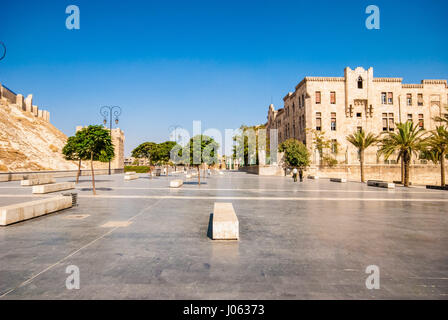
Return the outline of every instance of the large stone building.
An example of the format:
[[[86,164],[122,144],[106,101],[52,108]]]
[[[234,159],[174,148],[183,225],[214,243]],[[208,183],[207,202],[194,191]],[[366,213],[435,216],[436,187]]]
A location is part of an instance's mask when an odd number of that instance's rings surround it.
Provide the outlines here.
[[[333,158],[337,159],[339,163],[358,164],[358,157],[356,149],[346,141],[346,136],[360,129],[377,134],[394,130],[396,123],[403,122],[410,120],[427,130],[433,130],[437,124],[433,117],[442,115],[448,112],[445,108],[448,103],[448,89],[446,80],[422,80],[420,84],[402,84],[402,78],[375,78],[373,74],[373,67],[366,70],[360,67],[353,70],[346,67],[344,77],[305,77],[296,87],[294,93],[288,93],[284,98],[284,108],[275,111],[273,104],[269,106],[268,115],[267,130],[268,137],[271,129],[278,129],[278,143],[290,138],[295,138],[307,145],[312,152],[313,163],[319,164],[322,160],[313,143],[313,133],[308,128],[325,133],[326,138],[331,139],[333,147],[328,152]],[[366,153],[366,163],[385,163],[384,159],[377,158],[376,148],[371,148]]]

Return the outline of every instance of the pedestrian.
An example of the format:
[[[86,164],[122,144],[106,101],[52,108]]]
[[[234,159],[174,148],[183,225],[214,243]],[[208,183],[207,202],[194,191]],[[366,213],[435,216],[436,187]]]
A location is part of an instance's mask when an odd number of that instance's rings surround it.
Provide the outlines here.
[[[297,182],[297,170],[295,167],[293,170],[293,176],[294,182]]]
[[[303,171],[301,167],[299,170],[299,174],[300,182],[303,182]]]

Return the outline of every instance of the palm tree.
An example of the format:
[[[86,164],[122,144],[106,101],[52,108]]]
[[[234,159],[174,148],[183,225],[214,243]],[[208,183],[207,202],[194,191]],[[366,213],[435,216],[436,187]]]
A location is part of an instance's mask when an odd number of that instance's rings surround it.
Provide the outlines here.
[[[367,148],[376,144],[379,140],[377,136],[371,133],[367,133],[361,129],[360,131],[357,131],[350,135],[346,137],[347,141],[349,142],[358,149],[359,158],[360,164],[361,182],[365,182],[364,169],[364,153]]]
[[[386,161],[393,153],[398,152],[397,162],[401,159],[403,160],[404,168],[404,178],[402,180],[405,187],[409,187],[410,166],[412,155],[418,153],[424,146],[425,140],[424,136],[425,132],[423,129],[419,129],[419,125],[415,125],[410,121],[403,123],[397,123],[397,132],[387,132],[386,137],[381,140],[381,145],[377,155],[384,155]]]
[[[441,176],[441,186],[445,186],[445,159],[447,155],[448,151],[448,132],[446,126],[437,126],[435,130],[431,131],[432,135],[428,138],[423,151],[421,157],[425,159],[430,160],[436,164],[440,162]]]

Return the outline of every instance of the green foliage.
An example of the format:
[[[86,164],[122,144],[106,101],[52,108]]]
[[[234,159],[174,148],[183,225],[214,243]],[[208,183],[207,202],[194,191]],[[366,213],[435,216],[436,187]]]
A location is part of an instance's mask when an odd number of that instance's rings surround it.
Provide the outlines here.
[[[144,142],[134,149],[131,154],[133,158],[144,158],[148,159],[149,164],[152,164],[155,159],[157,158],[156,154],[157,148],[157,144],[153,142]]]
[[[447,157],[448,151],[448,132],[445,126],[437,126],[435,130],[431,131],[431,137],[430,135],[424,144],[419,158],[429,160],[436,164],[439,163],[442,157]]]
[[[258,152],[260,150],[265,150],[268,157],[269,155],[269,138],[264,134],[262,138],[259,129],[264,129],[267,127],[265,125],[261,125],[251,126],[242,125],[239,129],[240,133],[235,135],[233,139],[236,143],[233,147],[233,159],[240,158],[240,164],[244,163],[244,165],[250,165],[259,163]],[[259,145],[259,140],[263,140],[263,144]]]
[[[333,167],[338,164],[338,160],[333,157],[329,155],[323,155],[322,158],[322,164],[331,167]]]
[[[182,149],[178,146],[174,149],[178,160],[173,159],[176,164],[180,163],[194,165],[198,166],[203,163],[210,165],[218,163],[218,152],[219,144],[210,137],[203,135],[197,135],[190,139],[189,143]]]
[[[85,158],[85,156],[81,147],[81,144],[77,136],[73,136],[69,137],[65,146],[63,147],[62,152],[63,155],[66,160],[76,161],[81,160]]]
[[[369,147],[374,145],[379,142],[378,136],[375,135],[371,133],[367,133],[363,130],[359,131],[356,131],[352,134],[346,137],[347,141],[357,148],[359,153],[365,150]]]
[[[150,167],[148,166],[125,166],[124,169],[125,172],[129,172],[144,173],[148,173],[150,171]]]
[[[414,123],[409,121],[405,123],[397,123],[397,132],[387,132],[385,137],[381,140],[381,144],[377,154],[384,155],[386,161],[393,153],[398,152],[397,163],[402,157],[405,162],[410,161],[413,154],[417,154],[424,147],[425,139],[423,136],[426,132],[424,130],[420,130],[418,126],[413,124]]]
[[[157,145],[156,152],[156,161],[161,164],[168,164],[170,161],[170,153],[173,148],[177,145],[177,143],[173,141],[167,141]]]
[[[305,145],[301,142],[295,139],[288,139],[282,143],[279,147],[279,151],[285,153],[285,162],[289,167],[305,168],[309,166],[311,162],[310,158],[310,154],[308,150]]]
[[[321,156],[323,156],[324,150],[332,148],[331,147],[331,140],[325,138],[325,132],[316,130],[314,129],[307,129],[307,131],[311,132],[313,135],[313,143]]]
[[[107,162],[114,158],[114,147],[112,143],[109,131],[105,129],[99,125],[91,125],[78,131],[75,136],[78,143],[80,154],[82,156],[82,160],[92,160],[96,161]]]

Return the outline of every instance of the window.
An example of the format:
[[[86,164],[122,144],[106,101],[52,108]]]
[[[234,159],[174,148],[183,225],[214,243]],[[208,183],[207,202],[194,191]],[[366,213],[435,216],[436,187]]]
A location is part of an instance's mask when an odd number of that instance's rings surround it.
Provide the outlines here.
[[[361,76],[360,76],[357,81],[358,81],[358,89],[362,89],[363,87],[363,80]]]
[[[395,130],[394,121],[394,115],[393,113],[389,113],[389,131],[393,131]]]
[[[293,138],[295,138],[296,127],[294,122],[293,127]]]
[[[358,126],[357,129],[358,132],[362,132],[362,127],[360,126]]]
[[[336,92],[330,92],[330,103],[332,104],[336,104]]]
[[[316,103],[316,104],[320,104],[321,102],[321,93],[320,91],[316,91],[315,95]]]
[[[384,131],[388,131],[388,122],[387,113],[382,113],[382,122],[383,128],[382,130]]]
[[[293,115],[295,111],[295,104],[293,103],[292,109],[293,111]]]
[[[423,94],[418,94],[418,106],[423,106]]]
[[[412,114],[408,114],[407,117],[407,121],[412,122],[413,122],[413,115]]]
[[[407,94],[406,100],[407,102],[407,106],[412,106],[412,94]]]
[[[332,131],[336,131],[336,113],[331,113],[331,129]]]
[[[362,118],[362,113],[356,113],[357,118]]]
[[[302,95],[302,107],[306,106],[305,105],[305,95]]]
[[[320,112],[316,112],[316,129],[317,131],[321,131],[321,114]]]
[[[388,104],[393,104],[393,94],[392,92],[388,92],[388,98],[387,100]]]
[[[301,100],[301,96],[299,96],[298,101],[298,108],[301,108],[302,105]]]
[[[423,114],[419,114],[418,116],[419,120],[419,123],[418,124],[420,129],[424,129],[424,118]]]
[[[387,94],[386,92],[382,92],[381,95],[381,102],[383,105],[387,104]]]

